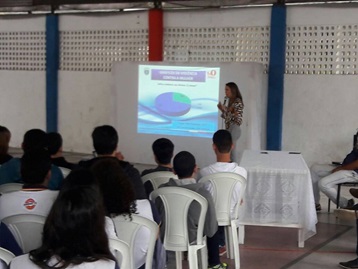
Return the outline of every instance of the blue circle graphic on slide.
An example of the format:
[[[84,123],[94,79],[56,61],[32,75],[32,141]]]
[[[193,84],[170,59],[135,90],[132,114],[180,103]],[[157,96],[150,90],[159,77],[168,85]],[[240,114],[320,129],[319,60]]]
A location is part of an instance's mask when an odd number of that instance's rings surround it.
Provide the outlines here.
[[[167,116],[181,116],[185,114],[190,110],[191,106],[191,101],[189,97],[181,93],[173,92],[167,92],[161,94],[156,97],[155,102],[155,106],[158,111],[163,114]]]

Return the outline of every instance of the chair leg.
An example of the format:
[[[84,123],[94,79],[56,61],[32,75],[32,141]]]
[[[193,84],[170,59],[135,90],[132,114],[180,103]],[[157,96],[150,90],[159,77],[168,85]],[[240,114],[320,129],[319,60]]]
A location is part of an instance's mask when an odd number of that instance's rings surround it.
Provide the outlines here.
[[[233,222],[230,228],[232,229],[232,233],[231,231],[233,238],[232,236],[233,242],[233,256],[235,263],[235,269],[240,269],[240,260],[239,245],[238,228]]]
[[[232,228],[229,226],[225,226],[225,229],[227,229],[228,236],[228,240],[227,240],[229,244],[226,247],[230,259],[234,259],[234,248]]]
[[[227,226],[224,227],[225,240],[226,252],[227,250],[226,255],[227,256],[225,257],[230,258],[230,239],[229,235],[230,236],[228,232]]]
[[[204,247],[200,250],[201,260],[201,268],[203,269],[207,269],[208,267],[208,253],[207,246],[205,243],[206,247]]]
[[[358,216],[357,211],[355,211],[356,219],[356,232],[358,235]],[[358,240],[357,238],[356,247],[356,253],[358,256]]]
[[[197,251],[198,251],[194,246],[193,248],[189,247],[188,251],[188,255],[189,269],[198,269],[198,260]]]
[[[340,199],[341,185],[342,184],[338,184],[337,187],[337,193],[336,202],[337,200],[336,204],[336,208],[337,208],[341,207],[339,205]]]
[[[330,209],[331,201],[332,200],[328,199],[328,213],[330,213]]]
[[[245,236],[245,226],[243,225],[238,225],[239,240],[239,244],[244,244]]]
[[[182,269],[182,260],[183,256],[181,251],[177,251],[175,252],[176,256],[176,268],[178,269]]]

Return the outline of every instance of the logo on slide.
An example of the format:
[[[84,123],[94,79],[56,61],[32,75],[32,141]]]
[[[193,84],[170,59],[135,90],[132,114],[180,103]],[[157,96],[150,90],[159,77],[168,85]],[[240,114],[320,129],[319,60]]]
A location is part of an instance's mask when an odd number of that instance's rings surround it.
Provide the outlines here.
[[[36,207],[37,203],[34,199],[31,198],[27,199],[24,203],[24,207],[29,210],[33,210]]]
[[[210,78],[215,78],[217,73],[216,70],[211,70],[207,72],[207,76]]]
[[[150,71],[149,69],[145,69],[144,72],[145,75],[147,75],[151,72]]]

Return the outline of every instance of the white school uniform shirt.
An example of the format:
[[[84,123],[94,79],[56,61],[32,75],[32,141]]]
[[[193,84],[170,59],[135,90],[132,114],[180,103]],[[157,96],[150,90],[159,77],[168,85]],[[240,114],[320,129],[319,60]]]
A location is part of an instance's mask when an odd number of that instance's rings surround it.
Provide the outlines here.
[[[65,268],[72,269],[99,269],[97,268],[104,269],[115,269],[116,263],[115,265],[115,261],[111,260],[97,260],[99,261],[89,262],[84,262],[78,265],[70,265]],[[40,269],[40,267],[38,266],[29,259],[29,254],[25,254],[14,258],[11,262],[10,267],[10,269]],[[57,263],[57,259],[56,258],[52,258],[51,262],[50,260],[50,265],[53,265]]]
[[[225,172],[230,172],[238,174],[247,179],[247,172],[245,168],[239,166],[237,163],[233,162],[227,163],[229,162],[217,162],[201,169],[200,170],[200,174],[199,178],[204,177],[204,176],[216,173]],[[236,204],[242,202],[237,200],[240,192],[240,185],[236,184],[233,194],[230,211],[232,217],[233,215]],[[207,190],[213,195],[213,188],[211,184],[209,184],[205,186],[207,186]],[[199,181],[200,183],[200,178]]]
[[[32,191],[26,191],[22,190],[8,193],[5,193],[0,196],[0,221],[7,217],[19,214],[31,214],[45,216],[46,218],[51,208],[53,203],[58,195],[58,191],[46,190]]]
[[[134,254],[134,268],[139,268],[145,263],[148,247],[150,235],[150,231],[144,228],[143,228],[138,231],[135,239]],[[151,206],[149,200],[145,199],[140,200],[136,200],[137,215],[141,216],[154,221]],[[112,218],[106,217],[105,228],[106,228],[106,232],[109,238],[118,239]],[[116,231],[119,233],[122,231]]]

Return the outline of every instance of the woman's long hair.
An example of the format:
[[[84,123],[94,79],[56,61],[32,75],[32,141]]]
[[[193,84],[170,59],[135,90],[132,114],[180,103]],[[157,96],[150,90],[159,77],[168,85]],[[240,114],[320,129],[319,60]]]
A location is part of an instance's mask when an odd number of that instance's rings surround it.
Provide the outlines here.
[[[60,192],[58,197],[55,201],[44,225],[42,245],[41,247],[30,252],[30,259],[41,268],[66,268],[72,264],[77,265],[86,262],[93,262],[102,259],[108,259],[115,260],[109,249],[107,235],[105,231],[105,215],[101,196],[92,173],[88,170],[80,169],[69,174]],[[57,263],[53,264],[52,258],[55,258],[55,263],[58,259]]]
[[[231,99],[236,100],[234,99],[239,98],[242,102],[243,104],[243,99],[239,89],[236,83],[232,82],[230,82],[226,84],[230,89],[233,96],[233,98]],[[230,103],[232,102],[230,99]]]
[[[105,158],[95,163],[95,165],[91,168],[98,182],[98,184],[102,194],[104,206],[105,206],[107,216],[114,217],[118,215],[129,215],[131,218],[131,214],[136,212],[135,195],[133,186],[129,178],[125,173],[122,168],[118,160],[114,158]]]
[[[0,156],[5,156],[8,152],[9,144],[11,136],[11,134],[9,130],[5,127],[4,126],[0,126]]]

